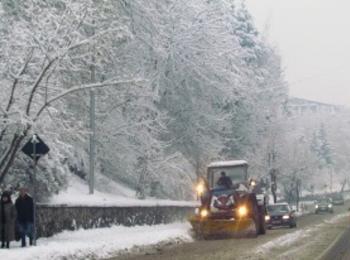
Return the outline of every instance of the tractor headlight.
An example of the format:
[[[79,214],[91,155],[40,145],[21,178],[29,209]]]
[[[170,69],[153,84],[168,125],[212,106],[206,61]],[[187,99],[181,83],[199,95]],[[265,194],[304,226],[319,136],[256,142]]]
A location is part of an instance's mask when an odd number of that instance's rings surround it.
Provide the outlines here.
[[[250,184],[250,186],[255,187],[257,184],[255,180],[253,179],[251,179]]]
[[[202,209],[200,212],[200,216],[203,218],[207,217],[209,215],[209,211],[206,209]]]
[[[291,217],[288,215],[284,215],[282,218],[285,220],[289,219]]]
[[[269,221],[270,220],[270,216],[268,215],[265,216],[265,221]]]
[[[332,204],[329,204],[328,207],[331,208],[332,208]]]
[[[248,210],[246,206],[240,206],[238,209],[238,215],[239,217],[243,217],[247,216],[248,212]]]
[[[199,183],[196,187],[196,191],[198,195],[202,195],[205,191],[205,185],[203,183]]]
[[[316,203],[315,208],[317,209],[319,207]]]

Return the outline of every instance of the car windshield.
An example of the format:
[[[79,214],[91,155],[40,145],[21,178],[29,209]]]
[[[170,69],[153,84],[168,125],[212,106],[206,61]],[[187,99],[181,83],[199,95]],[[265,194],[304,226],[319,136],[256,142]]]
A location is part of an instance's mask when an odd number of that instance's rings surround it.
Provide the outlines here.
[[[287,205],[269,205],[267,208],[268,212],[272,213],[283,212],[289,212],[289,206]]]
[[[342,200],[343,198],[341,194],[337,194],[339,195],[335,195],[334,194],[333,199],[339,200]]]
[[[221,173],[224,172],[226,176],[230,178],[234,184],[242,183],[246,181],[247,176],[246,175],[246,167],[242,166],[238,166],[236,167],[220,167],[210,168],[209,170],[211,186],[212,187],[216,186],[216,185],[218,181],[221,176]]]
[[[327,199],[321,199],[323,200],[319,200],[318,203],[321,204],[327,204],[331,202]]]

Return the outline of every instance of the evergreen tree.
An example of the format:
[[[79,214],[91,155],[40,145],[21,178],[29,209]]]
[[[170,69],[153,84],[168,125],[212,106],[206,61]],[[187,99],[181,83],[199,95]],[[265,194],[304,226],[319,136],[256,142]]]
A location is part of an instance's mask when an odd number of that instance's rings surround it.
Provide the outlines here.
[[[319,166],[321,169],[330,167],[334,164],[331,146],[330,146],[324,124],[321,124],[320,129],[317,130],[313,135],[311,146],[311,150],[315,153],[319,161]]]

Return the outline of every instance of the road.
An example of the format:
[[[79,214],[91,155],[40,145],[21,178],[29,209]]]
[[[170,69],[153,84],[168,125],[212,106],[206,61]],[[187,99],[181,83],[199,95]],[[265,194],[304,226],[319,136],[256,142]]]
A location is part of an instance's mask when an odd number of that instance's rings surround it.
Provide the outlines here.
[[[344,230],[344,226],[335,225],[332,221],[337,215],[345,217],[344,214],[349,207],[349,202],[344,206],[335,207],[335,214],[322,214],[318,215],[312,214],[299,217],[297,229],[283,229],[269,230],[266,235],[255,238],[227,239],[200,241],[196,241],[175,246],[173,245],[167,246],[153,250],[148,250],[147,253],[142,252],[137,255],[122,256],[110,259],[113,260],[153,260],[163,259],[186,260],[193,260],[220,259],[224,260],[241,259],[314,259],[326,249],[339,234]],[[275,241],[279,241],[284,244],[279,248],[272,250],[272,252],[264,253],[264,248],[275,248]],[[287,240],[298,236],[302,237],[297,239],[292,243]],[[326,259],[339,259],[337,258],[323,258]],[[347,247],[344,244],[343,248]]]
[[[330,260],[328,259],[335,260],[349,260],[350,258],[350,249],[349,245],[350,237],[350,227],[347,227],[343,233],[341,233],[337,239],[325,253],[321,258],[320,256],[320,260]]]

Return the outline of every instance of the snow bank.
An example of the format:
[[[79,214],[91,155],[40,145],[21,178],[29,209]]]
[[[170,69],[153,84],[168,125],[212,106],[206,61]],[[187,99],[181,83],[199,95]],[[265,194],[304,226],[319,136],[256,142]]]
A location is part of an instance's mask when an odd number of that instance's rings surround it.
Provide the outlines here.
[[[340,221],[340,220],[344,218],[348,218],[350,217],[350,213],[347,212],[347,213],[340,214],[335,216],[330,219],[325,220],[324,222],[328,224],[335,224]]]
[[[300,239],[308,236],[308,235],[311,231],[311,229],[305,229],[307,230],[302,230],[294,231],[294,232],[283,235],[264,244],[258,247],[256,251],[258,253],[266,253],[272,249],[278,247],[287,247],[294,243]]]
[[[103,192],[95,190],[93,195],[88,194],[88,186],[81,180],[75,176],[70,177],[70,183],[67,189],[60,192],[60,193],[53,196],[49,199],[48,204],[60,205],[77,206],[123,206],[197,206],[198,203],[194,201],[178,201],[166,200],[152,199],[140,200],[134,197],[131,197],[131,190],[116,183],[108,185],[109,189],[104,189],[109,191],[112,187],[116,190],[120,189],[121,193],[115,193]]]
[[[105,228],[89,230],[69,231],[63,232],[50,238],[45,238],[39,239],[36,247],[20,248],[17,242],[11,244],[12,248],[9,250],[0,250],[0,259],[7,260],[45,260],[49,259],[53,260],[58,259],[85,259],[104,258],[111,257],[119,252],[132,250],[133,247],[148,246],[157,244],[164,241],[179,241],[188,242],[192,241],[189,231],[191,227],[186,223],[173,223],[175,224],[148,226],[140,226],[132,227],[116,226],[109,228]]]

